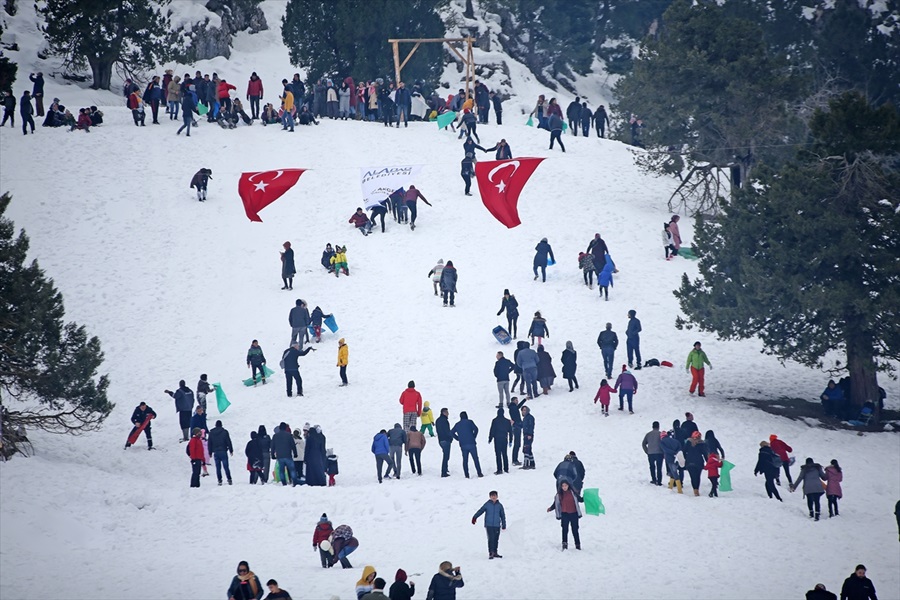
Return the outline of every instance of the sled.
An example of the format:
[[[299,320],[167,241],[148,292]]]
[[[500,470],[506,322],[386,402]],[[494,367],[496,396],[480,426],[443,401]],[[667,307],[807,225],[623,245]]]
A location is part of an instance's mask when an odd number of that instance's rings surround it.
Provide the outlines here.
[[[214,387],[218,410],[220,414],[224,412],[230,405],[230,404],[220,383],[214,383],[213,386]]]
[[[534,123],[532,117],[529,117],[526,123],[526,126],[533,127]]]
[[[492,333],[498,342],[505,345],[510,343],[512,338],[509,334],[506,329],[499,325],[492,329]]]
[[[153,417],[152,415],[147,415],[142,423],[137,427],[134,430],[127,438],[127,445],[132,445],[136,443],[141,434],[148,425]]]
[[[599,495],[599,488],[591,488],[583,490],[583,496],[585,507],[585,514],[597,516],[605,514],[605,508]]]
[[[326,316],[323,320],[324,325],[333,333],[337,332],[339,328],[333,315],[331,314]]]
[[[548,268],[550,266],[554,266],[556,263],[554,259],[548,257],[547,264]]]
[[[260,379],[258,374],[256,378],[251,377],[242,381],[245,386],[252,386],[261,381],[261,377]],[[264,374],[265,372],[265,377],[269,378],[274,372],[265,365],[262,366]]]
[[[200,116],[204,116],[209,112],[209,108],[204,104],[198,102],[197,111]]]
[[[696,260],[700,257],[697,256],[692,248],[685,247],[681,247],[678,251],[677,255],[687,259]]]

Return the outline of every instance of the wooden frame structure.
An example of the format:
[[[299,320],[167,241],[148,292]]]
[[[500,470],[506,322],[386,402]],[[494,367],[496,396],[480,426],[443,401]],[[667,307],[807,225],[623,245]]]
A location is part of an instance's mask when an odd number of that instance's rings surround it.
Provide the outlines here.
[[[467,96],[470,95],[470,90],[472,86],[475,74],[474,69],[473,46],[475,40],[472,36],[462,38],[420,38],[398,39],[389,39],[388,42],[392,44],[396,83],[402,82],[401,75],[402,69],[422,43],[445,43],[465,65],[466,91]],[[399,43],[413,43],[415,44],[401,63],[399,55]],[[452,44],[465,42],[465,56]]]

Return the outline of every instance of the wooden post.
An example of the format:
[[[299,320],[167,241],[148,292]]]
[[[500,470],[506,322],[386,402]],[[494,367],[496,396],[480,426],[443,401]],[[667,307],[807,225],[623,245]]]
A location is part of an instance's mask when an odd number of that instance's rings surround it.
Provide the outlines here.
[[[400,81],[400,71],[401,69],[399,61],[399,50],[398,48],[399,40],[389,40],[392,42],[393,52],[393,58],[395,70],[395,83]]]
[[[392,46],[395,74],[395,83],[399,84],[401,80],[401,72],[417,49],[423,43],[446,43],[450,49],[461,61],[465,67],[465,90],[467,97],[472,91],[474,76],[474,59],[473,48],[474,38],[470,37],[462,38],[400,38],[387,40]],[[398,44],[402,42],[416,44],[401,63]],[[450,43],[464,42],[466,46],[466,52],[465,56]]]

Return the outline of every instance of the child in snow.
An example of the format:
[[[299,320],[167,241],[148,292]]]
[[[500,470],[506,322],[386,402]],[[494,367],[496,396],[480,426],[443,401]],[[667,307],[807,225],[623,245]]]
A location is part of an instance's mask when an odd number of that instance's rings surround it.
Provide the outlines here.
[[[502,558],[498,553],[498,543],[501,530],[506,530],[506,522],[504,506],[498,501],[498,491],[490,491],[489,498],[473,516],[471,521],[474,526],[479,518],[483,513],[485,516],[484,525],[488,540],[489,559]]]
[[[349,277],[349,272],[346,255],[346,246],[335,246],[335,255],[330,259],[334,269],[334,273],[337,278],[342,270]]]
[[[444,267],[444,263],[443,259],[439,259],[436,264],[434,268],[430,271],[428,275],[432,278],[434,293],[435,296],[440,296],[439,287],[441,275]]]
[[[190,184],[190,188],[196,188],[197,190],[198,201],[205,201],[207,198],[207,189],[208,181],[211,177],[212,172],[211,169],[205,168],[201,168],[193,177]]]
[[[339,387],[348,386],[348,381],[346,373],[348,362],[348,356],[349,350],[344,338],[341,338],[338,342],[339,346],[338,350],[337,365],[339,368],[340,375],[342,382]],[[317,335],[317,337],[317,343],[319,340]],[[320,326],[318,331],[320,332]]]
[[[429,433],[429,437],[433,437],[435,436],[433,428],[434,418],[433,411],[431,410],[429,401],[424,401],[421,417],[421,427],[420,432],[424,433],[427,429]]]
[[[719,470],[722,466],[722,462],[716,450],[711,450],[708,457],[706,464],[703,468],[708,471],[708,476],[712,487],[708,497],[718,497]]]
[[[665,257],[668,262],[671,258],[677,255],[677,251],[674,245],[673,237],[670,231],[670,223],[664,223],[664,228],[662,234],[662,239],[665,251]]]
[[[601,406],[601,411],[607,418],[609,415],[609,411],[610,397],[611,393],[615,392],[615,388],[611,387],[606,379],[602,379],[600,386],[594,399],[595,405],[599,399]]]
[[[532,323],[529,329],[528,336],[531,337],[531,345],[534,346],[534,338],[537,337],[538,341],[538,345],[542,345],[543,339],[545,337],[549,338],[549,330],[547,326],[546,319],[544,319],[539,311],[536,311]]]
[[[328,485],[330,487],[336,485],[335,481],[335,477],[339,472],[337,455],[333,453],[333,449],[326,449],[326,472],[329,476]]]
[[[583,271],[583,277],[585,285],[592,289],[594,269],[593,255],[581,252],[578,254],[578,262],[579,266]]]
[[[328,540],[333,532],[333,528],[332,524],[324,512],[318,522],[314,530],[312,542],[314,548],[318,549],[322,566],[324,568],[331,568],[331,553],[324,550],[320,547],[321,543]]]

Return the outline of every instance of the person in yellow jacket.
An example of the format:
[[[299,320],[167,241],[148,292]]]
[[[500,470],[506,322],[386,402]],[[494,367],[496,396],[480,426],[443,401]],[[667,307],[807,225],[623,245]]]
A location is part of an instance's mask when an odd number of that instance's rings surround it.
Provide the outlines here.
[[[339,277],[340,272],[343,271],[349,277],[349,271],[346,256],[346,246],[341,247],[336,245],[335,248],[335,255],[331,257],[330,261],[333,266],[334,264],[334,272],[336,277]]]
[[[434,419],[433,412],[430,408],[430,403],[425,400],[421,415],[421,427],[420,432],[424,433],[427,429],[431,438],[435,436],[433,428]]]
[[[280,98],[282,101],[282,107],[283,111],[282,118],[283,130],[287,130],[290,126],[289,132],[294,132],[294,120],[293,116],[294,112],[294,98],[293,94],[289,88],[285,86],[283,94]]]
[[[344,338],[341,338],[338,342],[339,346],[338,350],[337,365],[340,371],[340,375],[342,382],[339,387],[347,386],[348,384],[346,373],[348,362],[348,358],[349,350]]]

